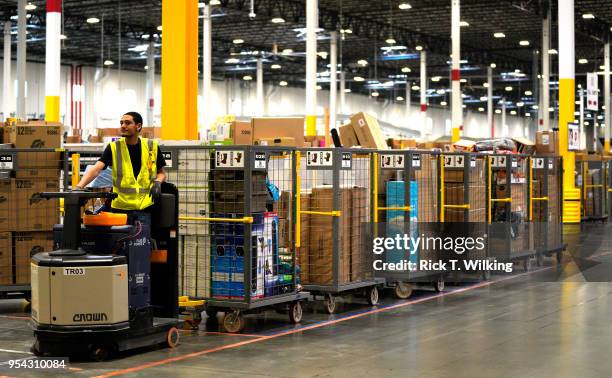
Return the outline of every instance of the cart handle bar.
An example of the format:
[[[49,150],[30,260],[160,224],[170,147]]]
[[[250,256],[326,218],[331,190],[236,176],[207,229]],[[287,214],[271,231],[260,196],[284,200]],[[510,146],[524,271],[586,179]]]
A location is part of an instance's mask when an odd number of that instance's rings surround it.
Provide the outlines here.
[[[378,207],[377,210],[385,211],[412,211],[412,207],[410,206],[404,206],[402,207]]]
[[[512,198],[500,198],[498,199],[490,199],[491,202],[499,202],[510,203],[512,202]]]
[[[543,197],[534,197],[530,199],[533,201],[549,201],[549,197],[547,196]]]
[[[605,186],[602,184],[596,184],[592,185],[585,185],[586,188],[602,188]]]
[[[232,218],[224,218],[202,217],[195,217],[183,216],[179,216],[179,220],[192,221],[199,221],[222,222],[239,223],[252,224],[254,220],[254,217]]]
[[[457,205],[449,204],[443,204],[444,208],[459,209],[470,209],[470,204]]]
[[[342,212],[340,211],[331,211],[327,212],[319,211],[301,211],[299,212],[300,214],[315,215],[329,216],[336,217],[340,217]]]

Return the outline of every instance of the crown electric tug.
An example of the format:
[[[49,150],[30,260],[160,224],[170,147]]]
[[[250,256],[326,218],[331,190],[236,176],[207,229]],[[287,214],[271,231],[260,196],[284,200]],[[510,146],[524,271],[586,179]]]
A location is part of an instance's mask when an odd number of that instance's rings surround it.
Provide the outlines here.
[[[54,227],[55,251],[35,254],[31,263],[32,307],[32,324],[35,336],[32,352],[37,355],[87,357],[100,361],[117,352],[154,345],[177,346],[179,337],[178,326],[177,253],[178,248],[177,235],[178,213],[176,200],[178,193],[174,185],[164,183],[162,197],[152,211],[151,229],[136,221],[134,225],[126,224],[127,218],[125,214],[102,213],[94,215],[84,215],[82,225],[80,208],[89,200],[95,198],[113,199],[117,194],[84,191],[40,193],[41,198],[64,198],[65,223]]]

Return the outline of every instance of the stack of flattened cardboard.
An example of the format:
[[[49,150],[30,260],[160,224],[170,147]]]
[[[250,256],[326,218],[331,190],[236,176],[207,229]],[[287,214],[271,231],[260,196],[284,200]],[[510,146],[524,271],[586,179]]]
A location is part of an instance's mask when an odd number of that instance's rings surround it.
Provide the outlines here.
[[[486,189],[484,167],[484,159],[478,159],[475,167],[470,168],[470,172],[468,180],[469,191],[468,201],[470,208],[468,212],[468,219],[465,218],[465,211],[462,209],[451,209],[447,208],[445,211],[445,222],[486,222]],[[465,200],[464,175],[463,170],[450,170],[447,168],[444,175],[445,189],[445,204],[457,205],[461,205],[465,204]]]
[[[418,186],[418,222],[435,222],[438,218],[438,166],[436,157],[428,154],[422,154],[420,158],[421,169],[415,170],[415,176]]]
[[[339,250],[338,283],[346,283],[350,281],[351,221],[350,217],[351,203],[351,188],[340,188],[340,208],[341,214],[339,235],[334,235],[332,231],[334,217],[322,215],[313,215],[310,219],[310,230],[309,283],[328,284],[333,283],[333,245],[334,239],[339,237]],[[320,186],[313,188],[310,200],[311,211],[331,211],[333,207],[333,186]]]

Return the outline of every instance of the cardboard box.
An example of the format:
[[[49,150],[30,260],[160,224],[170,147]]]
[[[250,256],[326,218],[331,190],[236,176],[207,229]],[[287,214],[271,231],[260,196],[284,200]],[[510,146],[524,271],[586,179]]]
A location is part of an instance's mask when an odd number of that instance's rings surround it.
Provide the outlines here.
[[[256,139],[254,143],[255,145],[268,146],[279,146],[298,147],[294,138],[290,137],[281,137],[277,138],[266,138]]]
[[[62,125],[58,123],[49,123],[32,122],[25,124],[18,124],[14,126],[4,126],[4,142],[6,143],[13,144],[15,148],[60,148],[61,146],[63,130],[62,129]]]
[[[523,184],[513,183],[511,186],[511,196],[512,200],[511,207],[511,211],[516,212],[523,212],[523,214],[526,214],[527,209],[526,192],[527,188],[527,184]],[[496,185],[496,198],[507,198],[506,189],[506,185]]]
[[[381,130],[377,120],[373,117],[365,113],[361,112],[351,116],[351,123],[352,125],[360,145],[367,148],[374,148],[386,150],[388,147]]]
[[[536,144],[532,141],[525,138],[517,137],[513,138],[510,138],[515,142],[517,149],[516,147],[516,152],[521,154],[532,155],[535,153],[536,148]]]
[[[253,145],[253,127],[251,121],[235,121],[231,123],[230,130],[230,137],[232,138],[234,145]]]
[[[541,155],[559,155],[559,148],[558,131],[536,131],[536,154]]]
[[[35,254],[53,250],[53,232],[16,232],[13,234],[15,246],[15,284],[21,284],[30,283],[30,265],[31,259]]]
[[[252,118],[253,138],[254,140],[268,138],[292,137],[295,141],[295,146],[303,146],[304,142],[304,117],[264,117],[262,118]]]
[[[141,137],[151,139],[157,139],[161,138],[161,127],[142,127],[140,134]]]
[[[34,194],[47,191],[55,192],[59,190],[59,180],[17,179],[12,179],[11,187],[12,193],[11,197],[14,203],[10,209],[13,215],[14,223],[10,226],[14,227],[14,231],[52,231],[53,225],[59,222],[59,201],[55,199],[48,200],[39,198]]]
[[[12,284],[12,237],[10,232],[4,232],[0,234],[0,285],[5,284]]]
[[[10,231],[14,226],[14,222],[15,220],[13,208],[14,206],[14,199],[12,193],[12,185],[11,180],[0,180],[0,231]]]
[[[62,156],[60,152],[37,152],[34,151],[30,152],[17,152],[17,174],[19,174],[19,170],[44,169],[53,169],[58,170],[63,168]],[[51,177],[58,177],[56,174]]]
[[[343,147],[359,146],[359,141],[351,123],[347,124],[339,127],[338,129],[340,136],[341,142]]]
[[[306,214],[300,214],[300,247],[297,252],[297,258],[300,269],[300,277],[302,283],[309,282],[310,258],[309,260],[310,250],[310,215]],[[310,211],[310,205],[311,191],[300,191],[300,206],[302,211]]]

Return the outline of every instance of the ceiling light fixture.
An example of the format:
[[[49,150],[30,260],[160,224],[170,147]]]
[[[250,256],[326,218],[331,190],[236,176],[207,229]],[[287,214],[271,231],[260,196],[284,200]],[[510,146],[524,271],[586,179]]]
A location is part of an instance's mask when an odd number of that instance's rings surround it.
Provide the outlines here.
[[[363,59],[361,59],[357,61],[357,64],[360,66],[364,67],[368,65],[368,64],[367,60]]]
[[[495,112],[497,114],[501,114],[501,110],[500,109],[496,109]]]
[[[340,32],[342,34],[352,34],[352,30],[350,29],[341,29]]]
[[[318,90],[322,90],[322,86],[321,85],[317,85],[316,88]]]
[[[531,117],[531,114],[529,113],[525,113],[526,118],[527,117]]]
[[[399,9],[403,10],[407,10],[412,8],[412,6],[408,3],[400,3],[398,6]]]
[[[371,96],[374,97],[378,97],[380,95],[379,92],[375,91],[371,93]]]
[[[467,79],[463,78],[461,78],[460,81],[460,83],[467,83]]]
[[[414,85],[410,88],[414,91],[416,91],[420,90],[420,87],[418,85]]]
[[[582,18],[585,19],[593,19],[596,17],[591,13],[586,13],[582,15]]]
[[[415,50],[420,51],[424,50],[422,49],[424,48],[420,45],[417,45],[415,48]]]
[[[466,21],[460,21],[460,27],[467,27],[471,25]]]
[[[481,98],[480,96],[480,101],[487,101],[487,97],[486,96],[482,96]]]
[[[404,101],[404,98],[401,96],[397,96],[396,99],[398,101]]]
[[[99,23],[100,21],[100,19],[95,17],[89,17],[91,18],[87,18],[86,21],[87,23],[92,24]]]
[[[351,91],[351,89],[350,88],[346,88],[344,91],[346,92],[344,93],[350,93]]]
[[[489,86],[489,85],[486,81],[484,84],[483,82],[483,87],[486,88],[490,87]]]
[[[511,110],[510,113],[511,115],[515,115],[518,113],[514,110]]]
[[[280,17],[276,17],[271,19],[271,22],[277,24],[283,23],[286,21],[282,18]]]
[[[558,51],[555,49],[549,49],[548,53],[554,55],[558,54]]]
[[[366,80],[364,78],[359,76],[356,76],[352,79],[357,82],[362,82]]]
[[[587,64],[588,62],[588,60],[584,58],[582,58],[578,60],[578,63],[581,64]]]
[[[530,44],[531,43],[527,40],[521,40],[519,43],[520,46],[529,46]]]
[[[431,78],[431,81],[434,82],[438,82],[442,79],[441,78],[440,76],[435,76]]]
[[[435,92],[440,95],[444,95],[445,94],[445,90],[443,89],[439,89]]]
[[[162,31],[162,26],[160,25],[156,27],[158,28],[157,29],[158,31]]]
[[[491,63],[490,66],[492,68],[496,68],[496,63]]]
[[[63,34],[60,34],[60,40],[66,40],[67,38],[67,36]]]
[[[239,39],[234,39],[232,42],[235,44],[240,44],[244,43],[244,40],[242,39],[237,38]]]
[[[35,4],[29,3],[25,6],[25,9],[28,11],[30,11],[34,10],[38,7]]]
[[[280,81],[279,84],[280,86],[284,86],[283,87],[288,85],[288,82],[286,81]]]
[[[213,6],[217,5],[221,5],[221,2],[218,0],[210,0],[209,5]]]
[[[447,102],[445,101],[441,101],[440,104],[442,106],[447,106]]]
[[[281,65],[277,64],[272,64],[271,66],[271,70],[272,69],[276,70],[281,69]]]
[[[494,32],[494,37],[497,38],[504,38],[507,36],[502,32],[496,32],[495,34]]]
[[[104,63],[105,66],[109,66],[114,65],[114,62],[111,60],[105,60]]]
[[[252,76],[248,75],[244,75],[246,76],[243,76],[243,80],[247,81],[251,81],[253,79]]]
[[[411,68],[409,67],[402,67],[401,72],[404,73],[409,73],[411,72]]]
[[[532,96],[533,94],[533,92],[529,90],[528,90],[524,92],[525,96]]]
[[[484,112],[485,109],[483,107],[479,107],[478,110],[478,111],[483,112]]]
[[[282,51],[282,55],[288,55],[293,53],[294,52],[293,49],[288,48],[283,50]]]
[[[510,86],[506,86],[505,89],[505,91],[511,91],[514,89]]]
[[[516,106],[518,107],[522,107],[526,104],[524,102],[520,101],[516,103]]]
[[[239,59],[235,58],[230,58],[226,60],[225,63],[230,64],[235,64],[239,63]]]
[[[392,37],[391,37],[387,39],[386,40],[385,42],[390,45],[396,44],[396,40]]]

